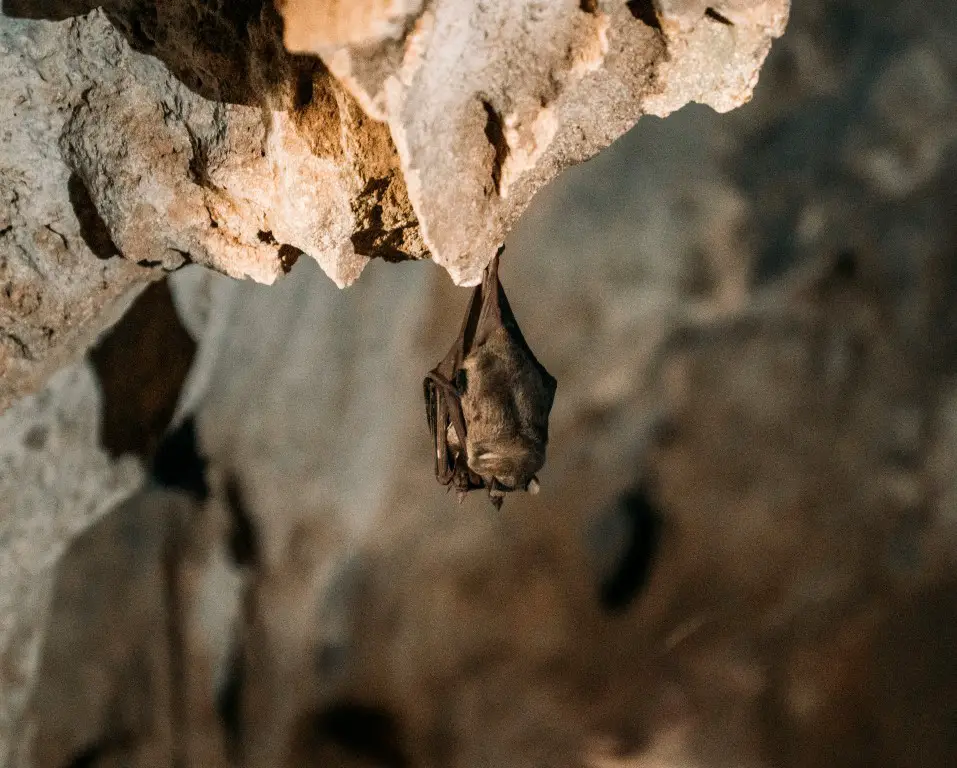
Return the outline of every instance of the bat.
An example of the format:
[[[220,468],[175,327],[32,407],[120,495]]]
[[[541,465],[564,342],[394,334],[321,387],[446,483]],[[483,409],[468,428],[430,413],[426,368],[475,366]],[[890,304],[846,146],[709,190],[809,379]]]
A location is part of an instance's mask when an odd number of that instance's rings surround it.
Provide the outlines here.
[[[522,490],[537,494],[539,486],[536,474],[544,464],[548,433],[548,421],[557,383],[535,357],[521,333],[498,277],[499,259],[504,250],[504,245],[486,268],[481,284],[475,288],[461,330],[448,354],[423,380],[428,423],[433,441],[437,482],[455,489],[461,501],[469,491],[486,488],[492,503],[499,509],[507,492]]]

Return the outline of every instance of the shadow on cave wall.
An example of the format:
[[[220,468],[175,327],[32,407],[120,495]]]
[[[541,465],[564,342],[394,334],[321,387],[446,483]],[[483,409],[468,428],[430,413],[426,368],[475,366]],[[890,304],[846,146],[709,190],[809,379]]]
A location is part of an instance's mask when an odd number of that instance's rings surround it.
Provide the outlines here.
[[[816,475],[787,459],[763,464],[765,431],[739,431],[759,414],[776,414],[792,381],[785,356],[770,354],[804,337],[747,334],[705,359],[695,391],[703,407],[673,430],[670,506],[639,484],[608,504],[613,554],[597,580],[578,563],[576,503],[592,503],[576,475],[572,493],[554,494],[556,508],[535,513],[533,501],[503,523],[484,526],[464,514],[443,530],[447,508],[411,513],[408,538],[392,540],[386,522],[376,534],[398,554],[378,565],[370,597],[355,608],[369,624],[367,657],[348,645],[360,673],[353,696],[303,704],[272,765],[464,765],[469,739],[495,747],[513,732],[544,741],[549,718],[571,734],[584,721],[637,751],[646,732],[678,741],[688,732],[700,764],[751,764],[784,766],[951,766],[957,749],[952,713],[957,689],[957,581],[930,571],[917,582],[916,542],[936,537],[919,505],[938,503],[922,423],[944,433],[953,410],[927,401],[952,397],[950,379],[957,370],[957,285],[952,228],[952,163],[946,159],[904,199],[868,189],[853,172],[853,141],[888,129],[881,112],[861,113],[865,85],[880,99],[881,52],[897,55],[897,46],[849,39],[907,27],[888,24],[889,2],[868,14],[855,2],[795,4],[794,34],[801,20],[846,73],[851,52],[869,53],[853,79],[830,95],[806,91],[798,104],[790,79],[774,79],[776,59],[788,68],[786,40],[775,47],[764,81],[768,99],[758,98],[739,119],[755,121],[737,140],[732,174],[755,204],[750,228],[757,234],[755,283],[766,283],[803,262],[808,253],[857,244],[857,225],[876,242],[873,260],[889,270],[886,304],[899,306],[902,339],[922,353],[889,399],[867,396],[887,422],[861,416],[860,425],[888,425],[859,437],[852,431],[805,455]],[[75,546],[59,579],[55,627],[45,652],[39,736],[54,768],[111,765],[152,737],[146,715],[166,710],[168,590],[162,591],[162,517],[152,508],[106,519]],[[849,294],[870,296],[867,262],[844,255],[835,262],[829,287],[812,295],[831,298],[808,359],[858,367],[888,341],[879,335],[863,353],[850,327]],[[540,228],[527,238],[543,250],[514,265],[537,278],[531,291],[547,297],[548,325],[563,317],[555,343],[572,348],[585,290],[562,316],[559,289],[570,282],[550,254],[568,230]],[[207,494],[204,459],[191,421],[159,444],[153,479],[200,499]],[[644,159],[665,155],[686,116],[676,115],[653,143],[648,122],[588,169],[613,168],[601,182],[623,186]],[[245,477],[229,478],[223,492],[233,517],[223,535],[235,566],[260,568],[252,494],[243,495]],[[255,696],[240,665],[225,678],[210,730],[239,745],[260,723],[244,714],[242,702]],[[635,251],[634,209],[612,221],[608,200],[629,200],[625,193],[581,185],[574,194],[607,216],[598,223]],[[794,395],[809,406],[784,434],[809,434],[807,413],[820,413],[828,364]],[[858,446],[887,446],[887,462],[852,485],[844,480]],[[71,746],[53,727],[91,721],[89,711],[131,712],[108,734],[106,718],[89,726],[89,738]],[[782,367],[774,386],[750,386],[742,365],[762,337],[766,343],[753,359]],[[820,199],[827,214],[820,238],[795,238],[802,212]],[[304,579],[290,567],[288,594],[278,588],[261,599],[264,616],[294,601]],[[625,280],[604,278],[597,307],[636,306],[635,293],[615,294]],[[918,493],[916,509],[887,510],[877,505],[885,489]],[[307,660],[312,674],[286,677],[308,692],[323,673],[307,651],[279,661]],[[323,413],[271,380],[272,393],[314,420]],[[799,505],[759,505],[800,480]],[[611,272],[596,234],[581,258]],[[190,2],[148,3],[154,14],[187,13]],[[847,392],[887,378],[887,368],[876,364]],[[19,0],[29,16],[72,4]],[[724,412],[728,441],[715,429],[686,432]],[[108,13],[121,30],[138,17],[114,3]],[[434,744],[444,759],[428,762],[407,745]],[[626,756],[596,764],[632,768],[650,762]],[[727,409],[728,395],[746,389],[748,408]],[[90,703],[68,712],[71,690],[84,690]],[[304,648],[313,649],[319,626],[303,624]],[[276,701],[287,707],[298,688],[276,687]],[[250,64],[239,54],[230,72],[249,78]],[[727,482],[726,467],[737,460],[744,482]],[[771,108],[777,92],[781,111],[758,121],[753,111]],[[857,488],[868,503],[850,504],[841,495]],[[908,453],[908,416],[921,417]],[[263,29],[261,17],[248,17],[244,35]],[[540,677],[524,674],[530,657],[540,664]],[[154,687],[141,681],[155,656]],[[245,652],[261,653],[266,641],[252,639]],[[520,705],[526,693],[545,715]],[[954,455],[952,441],[942,436],[941,453]],[[684,509],[684,529],[674,528],[677,507]],[[576,557],[546,558],[549,547]],[[555,215],[577,223],[569,206]],[[633,155],[611,155],[632,141]],[[557,440],[551,467],[562,467]],[[941,377],[940,392],[922,376]],[[472,646],[470,634],[494,639]],[[261,711],[279,710],[268,697]],[[847,413],[841,399],[830,413]]]
[[[295,82],[298,72],[322,67],[317,58],[292,55],[285,51],[282,41],[282,20],[270,0],[2,0],[2,11],[7,16],[27,19],[59,21],[87,14],[99,7],[133,49],[160,59],[183,84],[205,98],[223,102],[253,105],[261,104],[265,94],[287,82]]]

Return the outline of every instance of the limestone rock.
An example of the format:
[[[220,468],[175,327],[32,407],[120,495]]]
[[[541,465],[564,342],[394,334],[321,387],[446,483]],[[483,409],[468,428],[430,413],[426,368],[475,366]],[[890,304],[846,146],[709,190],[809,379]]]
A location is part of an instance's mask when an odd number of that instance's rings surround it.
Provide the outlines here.
[[[949,0],[906,6],[892,0],[806,0],[770,56],[754,103],[723,117],[700,107],[644,122],[610,149],[545,189],[510,238],[502,275],[528,341],[560,382],[541,493],[497,515],[479,498],[460,507],[434,484],[418,383],[457,330],[466,296],[430,265],[373,265],[350,292],[340,292],[306,259],[274,287],[238,282],[194,267],[171,277],[174,298],[200,347],[180,411],[194,416],[200,449],[210,461],[211,506],[241,508],[263,544],[246,585],[222,599],[221,539],[197,531],[196,551],[213,550],[192,610],[211,618],[241,596],[244,651],[222,681],[206,662],[221,647],[198,632],[193,640],[197,674],[183,688],[232,693],[220,724],[197,718],[189,724],[241,743],[249,766],[595,766],[609,768],[732,765],[952,766],[954,747],[957,458],[957,271],[954,266],[955,17]],[[55,627],[83,626],[75,635],[52,631],[36,736],[53,766],[73,763],[92,742],[117,763],[151,743],[149,732],[115,730],[102,715],[110,703],[142,707],[138,677],[100,660],[90,672],[99,706],[76,712],[61,705],[78,652],[114,627],[116,593],[89,585],[90,561],[156,562],[148,542],[98,531],[99,548],[73,553],[61,578],[78,580],[97,612],[76,599],[60,601]],[[150,642],[165,647],[166,609],[155,586],[141,593],[152,619],[121,606],[142,631],[110,634],[128,659],[149,656]],[[84,743],[58,738],[65,720]]]
[[[133,286],[190,261],[236,277],[270,283],[288,271],[302,252],[317,260],[339,286],[353,282],[371,257],[418,258],[426,255],[386,128],[367,118],[352,98],[313,60],[291,56],[282,49],[275,12],[267,5],[234,17],[219,17],[203,3],[164,3],[149,11],[135,4],[31,3],[7,0],[0,16],[0,109],[5,116],[0,147],[0,410],[17,394],[35,389],[55,368],[88,346],[97,332],[118,315],[110,309]]]
[[[563,168],[592,156],[627,130],[644,113],[665,114],[694,99],[726,110],[747,100],[772,38],[782,33],[788,0],[729,4],[730,27],[698,6],[654,10],[650,3],[572,2],[548,3],[394,0],[277,2],[286,25],[268,0],[245,0],[225,6],[193,0],[5,0],[0,15],[0,109],[7,117],[0,144],[0,410],[17,394],[32,390],[115,317],[109,310],[129,287],[192,261],[234,277],[272,284],[303,254],[314,259],[340,288],[355,281],[370,258],[415,259],[431,256],[460,284],[475,284],[492,253],[537,191]],[[283,47],[282,28],[291,51],[318,53],[323,61],[290,53]],[[661,25],[674,15],[682,24]]]
[[[676,13],[667,7],[659,13],[649,2],[533,2],[440,0],[415,13],[416,3],[361,2],[353,5],[329,0],[287,0],[279,5],[286,19],[285,38],[290,49],[315,52],[371,115],[388,123],[422,234],[435,260],[447,268],[457,284],[476,285],[487,261],[538,189],[568,165],[582,161],[614,141],[644,113],[666,115],[690,101],[701,101],[723,112],[748,100],[772,39],[783,32],[789,6],[785,0],[734,3],[734,22],[719,21],[704,6],[680,9],[681,25],[661,26]]]
[[[90,365],[85,363],[70,366],[57,373],[39,393],[22,399],[0,416],[0,584],[0,732],[0,765],[8,765],[11,750],[23,748],[29,735],[20,719],[32,691],[57,562],[73,537],[132,493],[143,480],[139,463],[128,457],[114,462],[98,445],[100,397]]]

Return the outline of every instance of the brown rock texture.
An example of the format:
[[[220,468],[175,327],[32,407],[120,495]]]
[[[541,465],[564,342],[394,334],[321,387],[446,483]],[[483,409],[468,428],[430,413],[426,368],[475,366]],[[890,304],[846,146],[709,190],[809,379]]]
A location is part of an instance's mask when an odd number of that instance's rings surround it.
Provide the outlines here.
[[[0,20],[0,103],[7,118],[0,139],[0,335],[0,409],[16,395],[34,388],[58,366],[87,347],[99,330],[116,318],[109,308],[131,285],[158,277],[157,271],[195,261],[235,277],[271,283],[288,270],[302,252],[318,260],[338,285],[352,283],[370,257],[417,258],[427,255],[410,210],[387,131],[367,117],[316,61],[286,54],[279,38],[279,21],[269,5],[247,3],[230,14],[201,3],[37,3],[6,0]]]
[[[703,11],[667,41],[657,23],[627,6],[596,3],[281,3],[278,11],[269,0],[3,0],[0,9],[0,410],[33,407],[22,396],[38,396],[68,422],[87,425],[70,445],[53,442],[64,463],[45,457],[44,471],[58,474],[48,497],[31,493],[29,471],[17,481],[16,467],[34,460],[33,449],[11,437],[5,538],[0,553],[23,552],[5,585],[3,652],[18,671],[0,676],[0,754],[9,750],[29,690],[42,624],[51,559],[84,524],[106,508],[87,509],[98,484],[70,457],[81,452],[103,470],[101,496],[114,503],[112,474],[134,455],[147,465],[174,409],[184,419],[201,400],[212,373],[207,344],[178,406],[174,401],[191,354],[166,304],[141,303],[112,337],[108,331],[132,304],[164,292],[155,281],[189,263],[268,285],[282,278],[305,254],[340,288],[354,282],[372,258],[396,261],[433,257],[460,283],[473,282],[535,192],[563,168],[591,156],[620,135],[645,112],[663,114],[694,98],[724,109],[746,101],[772,38],[781,33],[787,2],[780,0],[778,18],[744,22],[730,38]],[[43,386],[59,370],[93,372],[95,381],[75,385],[89,397]],[[203,330],[203,296],[190,296],[177,307],[198,340]],[[703,62],[685,57],[684,48],[707,52],[714,34],[724,35],[698,79],[688,75]],[[122,360],[123,349],[149,345],[135,362]],[[24,582],[26,561],[38,562],[36,584]],[[19,435],[24,412],[14,409],[9,435]],[[393,300],[394,291],[382,290],[381,302]]]
[[[0,416],[0,566],[12,596],[0,600],[0,702],[15,766],[455,766],[641,768],[691,766],[953,766],[954,738],[957,517],[957,289],[954,176],[957,171],[957,20],[949,0],[907,5],[883,0],[806,1],[769,57],[753,104],[724,116],[693,107],[662,121],[644,120],[611,148],[543,190],[510,237],[501,276],[530,345],[560,382],[540,495],[508,501],[499,515],[479,498],[460,507],[434,483],[420,387],[422,375],[448,347],[468,297],[431,265],[371,263],[350,291],[340,291],[305,257],[271,287],[232,279],[194,265],[177,271],[97,344],[100,367],[83,360]],[[665,38],[682,35],[682,14],[704,14],[711,35],[737,34],[738,4],[626,3]],[[110,457],[110,415],[132,412],[157,418],[134,444],[157,445],[146,484],[136,460]],[[130,341],[140,317],[147,339],[176,338],[192,365],[177,387],[145,367],[167,358]],[[383,5],[385,42],[436,6]],[[88,524],[54,574],[51,567],[67,539]],[[355,207],[375,223],[376,206]],[[43,607],[51,619],[41,647]],[[134,396],[157,407],[129,407]]]
[[[199,0],[4,0],[0,17],[0,109],[6,117],[0,148],[0,410],[19,394],[33,390],[115,318],[110,309],[130,287],[190,261],[234,277],[272,284],[303,254],[314,259],[340,288],[354,282],[370,259],[436,259],[459,284],[472,284],[536,191],[563,168],[589,157],[618,137],[644,113],[664,114],[693,99],[726,110],[747,100],[772,39],[783,31],[787,0],[752,18],[744,13],[733,32],[696,8],[683,13],[685,27],[671,36],[637,18],[624,4],[479,2],[280,3],[286,25],[268,0],[207,3]]]
[[[682,766],[952,766],[954,753],[957,455],[955,208],[957,64],[952,4],[809,0],[796,6],[788,32],[770,54],[754,103],[723,117],[699,107],[640,124],[611,148],[544,189],[509,239],[501,277],[530,346],[559,381],[540,495],[507,501],[500,515],[479,498],[460,507],[434,483],[419,384],[455,334],[468,296],[429,264],[373,265],[350,291],[339,292],[308,259],[270,288],[187,267],[169,278],[171,296],[197,346],[170,434],[183,465],[154,470],[155,483],[84,534],[63,564],[30,716],[34,765],[447,766],[666,768]],[[663,35],[675,4],[656,5]],[[730,2],[711,10],[734,22]]]
[[[92,367],[83,362],[61,369],[40,392],[20,400],[0,416],[0,581],[4,585],[0,591],[0,765],[21,765],[24,758],[11,756],[28,745],[31,732],[21,718],[31,692],[52,597],[57,564],[74,537],[133,493],[143,483],[143,470],[131,456],[115,460],[98,446],[100,397]]]
[[[733,22],[694,4],[658,9],[650,3],[594,2],[534,2],[443,0],[427,4],[370,0],[354,3],[323,0],[282,0],[286,44],[293,50],[315,52],[371,115],[388,123],[423,237],[434,259],[448,270],[457,284],[476,285],[486,262],[537,191],[566,166],[588,158],[623,134],[643,114],[666,115],[690,101],[700,101],[723,112],[748,101],[772,39],[784,32],[788,2],[736,2]]]

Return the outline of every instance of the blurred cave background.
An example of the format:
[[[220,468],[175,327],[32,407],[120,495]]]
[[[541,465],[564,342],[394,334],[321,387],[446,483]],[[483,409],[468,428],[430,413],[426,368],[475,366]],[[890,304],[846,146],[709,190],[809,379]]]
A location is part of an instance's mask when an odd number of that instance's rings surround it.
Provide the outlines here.
[[[434,481],[420,382],[453,340],[469,295],[432,263],[371,264],[356,285],[341,292],[306,258],[272,288],[187,267],[151,287],[91,353],[106,403],[102,434],[110,452],[143,455],[154,468],[148,485],[77,539],[59,569],[27,746],[36,767],[219,766],[663,768],[729,766],[953,766],[957,760],[957,327],[957,12],[950,0],[920,3],[802,0],[770,55],[751,104],[723,116],[695,106],[663,120],[647,117],[613,146],[544,190],[508,240],[501,278],[532,349],[559,381],[540,495],[511,495],[499,513],[478,493],[460,506]]]

